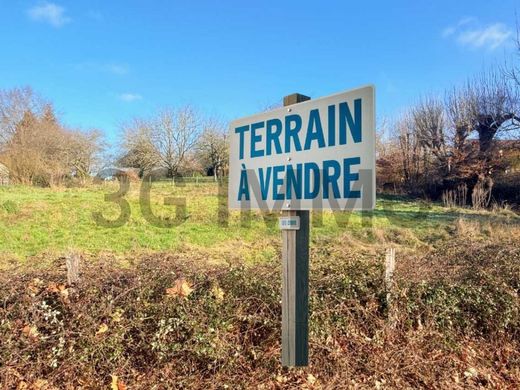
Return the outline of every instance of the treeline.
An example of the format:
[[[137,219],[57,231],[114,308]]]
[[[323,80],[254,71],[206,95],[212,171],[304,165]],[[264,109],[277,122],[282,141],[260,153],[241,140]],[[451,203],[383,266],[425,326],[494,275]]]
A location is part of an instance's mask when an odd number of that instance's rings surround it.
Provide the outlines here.
[[[384,124],[377,140],[377,182],[380,191],[408,194],[442,201],[449,206],[471,205],[476,208],[488,207],[492,201],[520,204],[520,69],[514,66],[508,69],[496,68],[469,79],[462,85],[447,90],[439,96],[426,96],[395,120]],[[103,168],[124,168],[136,177],[172,177],[198,175],[210,175],[216,178],[227,176],[228,170],[229,141],[227,135],[227,123],[209,118],[190,106],[165,109],[148,118],[135,118],[121,126],[121,142],[117,156],[108,160],[102,153],[105,147],[100,131],[70,129],[59,120],[51,103],[40,98],[29,87],[0,91],[0,162],[9,168],[11,182],[46,186],[59,185],[70,182],[84,183]]]
[[[411,194],[434,199],[442,199],[447,206],[460,206],[471,205],[476,208],[487,207],[493,199],[518,201],[518,193],[520,189],[520,144],[518,140],[520,125],[520,97],[518,80],[500,70],[491,70],[468,80],[462,86],[449,89],[440,96],[425,97],[405,112],[387,128],[378,141],[377,179],[380,190]],[[496,183],[500,181],[501,191],[492,191]]]
[[[426,96],[392,122],[383,124],[378,141],[377,178],[379,190],[409,194],[443,201],[446,206],[463,206],[470,205],[475,208],[487,207],[493,202],[520,205],[520,31],[516,30],[516,60],[503,66],[498,66],[469,79],[462,85],[448,89],[439,95]]]
[[[114,172],[113,168],[124,168],[129,176],[135,172],[135,176],[175,177],[198,174],[211,175],[216,179],[227,174],[228,150],[227,127],[220,121],[208,118],[190,106],[173,109],[165,109],[150,118],[135,118],[121,127],[121,143],[116,157],[107,157],[107,147],[100,131],[70,129],[59,119],[51,103],[38,96],[29,88],[15,88],[8,90],[0,91],[0,162],[8,168],[10,182],[43,186],[82,184],[89,182],[98,172]]]
[[[60,185],[67,181],[83,182],[89,178],[93,167],[97,163],[103,146],[101,132],[94,130],[83,131],[67,127],[59,120],[51,103],[38,96],[29,88],[17,88],[0,92],[0,161],[8,167],[11,182],[44,186]]]

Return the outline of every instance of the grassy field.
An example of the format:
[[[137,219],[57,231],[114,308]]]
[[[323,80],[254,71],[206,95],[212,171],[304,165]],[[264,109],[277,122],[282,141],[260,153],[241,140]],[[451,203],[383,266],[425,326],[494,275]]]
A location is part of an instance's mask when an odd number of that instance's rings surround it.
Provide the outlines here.
[[[131,206],[127,221],[118,227],[108,227],[96,221],[94,214],[99,213],[107,220],[116,220],[121,213],[120,205],[104,199],[106,195],[116,193],[119,187],[114,183],[110,183],[83,188],[55,189],[20,186],[0,187],[0,257],[11,260],[15,258],[19,260],[43,254],[58,255],[71,250],[75,250],[94,255],[105,252],[123,255],[130,252],[167,251],[185,248],[210,252],[217,262],[227,252],[235,253],[243,248],[246,260],[259,260],[276,256],[272,246],[279,240],[280,234],[277,224],[278,213],[268,214],[231,212],[227,214],[224,196],[219,197],[219,186],[214,183],[173,185],[167,181],[152,184],[149,203],[152,216],[140,205],[140,183],[131,183],[129,191],[123,198]],[[483,212],[478,213],[465,210],[450,210],[434,204],[392,197],[379,197],[376,210],[369,213],[314,213],[311,232],[312,244],[318,245],[325,240],[346,235],[351,239],[367,245],[377,245],[392,242],[410,247],[432,244],[449,236],[454,222],[459,218],[478,220],[485,224],[502,223],[518,223],[520,218],[512,213],[493,215]],[[163,205],[167,197],[185,198],[186,211],[177,210],[175,206]],[[169,227],[160,226],[164,221],[173,225]],[[163,218],[158,223],[153,218]]]
[[[0,387],[21,389],[176,388],[218,389],[227,388],[296,389],[377,388],[520,388],[520,217],[510,210],[478,211],[445,208],[437,204],[391,196],[379,196],[376,209],[369,213],[316,213],[312,214],[310,281],[310,367],[287,369],[280,367],[280,332],[281,240],[276,214],[227,212],[217,183],[174,185],[162,182],[153,184],[149,204],[155,217],[150,216],[137,183],[133,183],[124,198],[129,206],[128,219],[118,227],[106,227],[92,215],[99,212],[108,220],[117,220],[121,205],[104,199],[119,189],[114,182],[82,188],[56,189],[16,186],[0,187]],[[64,256],[71,252],[81,253],[81,279],[74,285],[67,284]],[[390,247],[397,248],[395,277],[392,287],[384,287],[384,251]],[[169,196],[186,200],[186,211],[176,213],[175,207],[163,204]]]

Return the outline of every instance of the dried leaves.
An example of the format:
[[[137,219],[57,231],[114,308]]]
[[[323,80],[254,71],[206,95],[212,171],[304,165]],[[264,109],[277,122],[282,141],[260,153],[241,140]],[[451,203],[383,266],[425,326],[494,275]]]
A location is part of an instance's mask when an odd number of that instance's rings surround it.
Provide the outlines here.
[[[107,324],[103,323],[104,324],[101,324],[96,332],[96,336],[98,336],[105,333],[109,330],[109,328]]]
[[[33,297],[37,295],[41,291],[45,284],[42,280],[38,278],[33,278],[27,287],[27,294]]]
[[[68,302],[69,298],[69,290],[65,284],[58,284],[50,282],[47,288],[47,291],[50,292],[59,294],[62,299],[66,302]]]
[[[16,388],[18,390],[57,390],[57,387],[50,385],[48,381],[44,379],[38,379],[31,384],[29,384],[23,380],[19,382]]]
[[[38,339],[40,335],[38,330],[36,326],[32,325],[25,325],[22,330],[22,334],[26,337],[34,341],[38,340]]]
[[[111,390],[126,390],[127,388],[125,384],[119,379],[117,375],[111,375]]]
[[[53,282],[50,282],[46,285],[42,279],[38,278],[33,278],[26,287],[26,291],[29,296],[34,297],[44,292],[58,294],[64,301],[68,303],[70,288],[65,284],[61,284]]]
[[[192,285],[186,280],[183,278],[176,280],[173,287],[169,288],[166,289],[166,294],[171,297],[178,297],[185,298],[189,296],[193,291]]]

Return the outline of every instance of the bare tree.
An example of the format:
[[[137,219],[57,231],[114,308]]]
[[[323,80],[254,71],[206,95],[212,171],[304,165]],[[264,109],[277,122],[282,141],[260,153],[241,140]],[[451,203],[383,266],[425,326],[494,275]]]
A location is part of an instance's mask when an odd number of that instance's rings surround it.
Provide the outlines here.
[[[411,109],[411,115],[413,119],[413,130],[416,134],[417,140],[421,149],[421,170],[423,174],[429,177],[428,184],[435,185],[439,180],[438,174],[446,171],[449,164],[448,151],[445,132],[445,118],[444,105],[439,99],[432,97],[422,99],[416,106]]]
[[[3,134],[9,134],[4,143],[0,154],[10,169],[13,181],[27,184],[50,185],[60,184],[64,178],[72,179],[80,177],[84,179],[88,176],[96,155],[101,149],[100,134],[97,132],[83,132],[70,130],[63,126],[55,114],[52,105],[47,103],[36,113],[29,109],[24,112],[20,120],[9,127],[9,131]],[[16,120],[12,116],[10,120]]]
[[[455,150],[460,152],[464,149],[467,140],[476,127],[476,121],[474,116],[476,100],[475,94],[469,83],[461,88],[454,88],[446,92],[445,99],[445,104],[447,116],[449,120],[449,125],[451,132],[452,145]]]
[[[413,119],[415,131],[417,132],[418,139],[422,146],[430,151],[438,158],[443,158],[446,154],[445,125],[444,105],[441,101],[432,97],[424,98],[419,104],[412,108],[411,112]]]
[[[471,136],[475,133],[478,122],[475,114],[477,105],[477,95],[472,83],[468,82],[461,87],[448,90],[445,95],[445,107],[448,120],[447,127],[447,137],[450,147],[445,183],[449,187],[457,187],[482,170],[477,150]]]
[[[443,192],[466,188],[465,197],[480,205],[489,203],[495,177],[494,172],[502,172],[507,161],[501,157],[502,150],[498,151],[495,147],[497,139],[503,137],[510,139],[520,134],[520,93],[516,79],[507,77],[497,69],[492,69],[466,81],[464,85],[447,91],[443,101],[435,98],[426,98],[410,109],[395,125],[395,134],[390,141],[398,145],[399,158],[381,158],[377,161],[387,174],[398,159],[402,176],[406,189],[413,192],[424,191],[435,198]]]
[[[378,190],[387,191],[395,193],[402,189],[403,167],[402,156],[399,139],[392,135],[389,121],[385,118],[377,121],[379,126],[376,130],[376,164],[377,172],[376,177]]]
[[[26,184],[31,184],[38,170],[43,164],[41,154],[39,150],[33,150],[32,143],[34,140],[33,132],[37,125],[38,118],[30,111],[26,111],[20,120],[15,124],[4,145],[2,156],[10,170],[12,179],[15,182]]]
[[[385,157],[388,151],[388,145],[386,137],[389,135],[389,123],[387,118],[379,118],[375,121],[379,124],[376,129],[376,139],[375,137],[376,145],[376,158]]]
[[[203,132],[198,143],[197,154],[200,161],[213,175],[216,182],[219,176],[223,176],[226,167],[228,162],[229,152],[229,140],[228,140],[225,126],[215,120],[210,120],[205,124]]]
[[[26,112],[31,112],[38,116],[42,112],[46,103],[42,98],[38,96],[28,87],[16,88],[8,90],[0,90],[0,151],[15,134],[17,124],[21,122]]]
[[[100,162],[100,154],[105,146],[102,140],[102,135],[100,131],[96,130],[91,130],[85,131],[75,130],[68,133],[68,144],[67,148],[68,154],[67,158],[68,164],[73,169],[73,175],[83,180],[89,176],[96,165],[97,166]]]
[[[125,167],[133,167],[141,169],[141,175],[144,171],[148,171],[159,165],[159,157],[152,142],[152,126],[150,121],[142,119],[136,118],[129,123],[123,125],[123,154],[118,160],[118,164]]]
[[[193,108],[187,106],[176,109],[167,109],[162,111],[154,118],[150,120],[136,119],[129,125],[124,127],[124,142],[123,146],[126,158],[133,159],[142,170],[149,170],[153,168],[166,168],[168,178],[178,175],[184,163],[188,161],[189,154],[193,151],[199,138],[201,122],[199,117]]]
[[[519,98],[517,89],[513,87],[509,81],[499,73],[494,71],[482,74],[471,81],[469,86],[472,90],[473,100],[473,118],[475,122],[475,130],[477,131],[479,139],[479,149],[482,156],[487,158],[494,139],[498,132],[507,132],[518,128],[514,121],[520,121],[519,112]]]
[[[519,96],[517,91],[509,80],[502,74],[494,70],[482,74],[468,81],[463,87],[451,90],[447,93],[445,102],[447,115],[450,120],[450,128],[452,136],[452,165],[466,168],[468,174],[485,174],[494,163],[492,151],[493,142],[500,133],[512,135],[512,130],[518,129]],[[474,143],[469,141],[473,134],[477,140],[478,148],[473,147]]]
[[[404,183],[409,190],[416,190],[421,174],[421,149],[420,140],[415,130],[413,117],[409,114],[404,114],[397,122],[395,126],[396,138],[398,142],[400,153],[400,160]]]

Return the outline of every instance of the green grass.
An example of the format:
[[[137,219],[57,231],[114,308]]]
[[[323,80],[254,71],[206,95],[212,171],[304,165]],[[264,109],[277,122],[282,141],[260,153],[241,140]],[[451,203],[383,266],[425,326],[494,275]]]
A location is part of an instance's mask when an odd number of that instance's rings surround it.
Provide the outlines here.
[[[123,254],[131,252],[174,250],[183,247],[193,247],[215,253],[219,250],[227,250],[230,254],[245,247],[251,260],[259,260],[277,255],[272,245],[280,238],[276,213],[269,214],[251,213],[240,216],[240,212],[232,212],[219,223],[219,201],[225,205],[225,199],[218,197],[218,185],[213,183],[176,185],[167,182],[153,183],[151,191],[151,209],[154,215],[175,225],[170,227],[155,226],[144,216],[139,201],[140,183],[131,183],[129,191],[125,197],[130,207],[130,215],[127,222],[118,227],[99,226],[92,214],[99,212],[108,220],[116,220],[120,213],[119,204],[105,200],[105,195],[117,192],[117,184],[109,183],[81,188],[55,189],[20,186],[0,187],[0,255],[4,258],[22,259],[46,253],[58,254],[71,249],[93,254],[104,252]],[[374,212],[364,213],[324,212],[314,213],[311,232],[312,245],[317,246],[324,241],[343,237],[369,245],[383,241],[389,241],[408,246],[427,244],[445,238],[456,219],[462,217],[489,220],[498,218],[519,221],[517,216],[499,216],[462,210],[449,210],[438,205],[397,197],[380,197]],[[176,217],[175,206],[163,205],[166,197],[186,198],[186,213]],[[221,213],[226,213],[226,207],[221,207]]]

